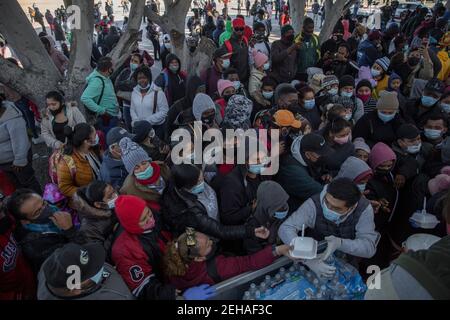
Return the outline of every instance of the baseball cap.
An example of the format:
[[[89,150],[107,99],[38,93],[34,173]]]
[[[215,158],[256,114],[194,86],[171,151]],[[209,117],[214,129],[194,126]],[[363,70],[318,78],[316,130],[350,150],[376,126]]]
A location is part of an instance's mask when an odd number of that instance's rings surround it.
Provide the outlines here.
[[[81,245],[74,243],[69,243],[64,246],[55,250],[53,254],[45,261],[42,267],[47,283],[51,286],[57,288],[65,288],[67,285],[67,279],[73,275],[68,268],[72,266],[77,266],[80,270],[80,281],[82,282],[95,276],[101,269],[105,263],[106,254],[102,245],[98,243],[92,243]]]
[[[307,151],[314,152],[321,156],[326,156],[332,153],[333,151],[326,143],[324,138],[320,135],[313,133],[309,133],[304,136],[301,141],[301,147],[302,151],[306,152]]]
[[[232,52],[229,52],[227,48],[224,46],[215,50],[213,54],[213,59],[215,59],[223,57],[227,57],[232,55]]]
[[[301,122],[295,118],[295,117],[291,111],[287,110],[278,110],[274,115],[274,123],[281,127],[287,127],[300,128],[301,126]]]
[[[119,142],[122,138],[127,137],[131,139],[134,137],[133,135],[129,133],[126,129],[119,127],[115,127],[108,131],[106,138],[106,142],[108,146],[113,145],[111,144],[119,143]]]

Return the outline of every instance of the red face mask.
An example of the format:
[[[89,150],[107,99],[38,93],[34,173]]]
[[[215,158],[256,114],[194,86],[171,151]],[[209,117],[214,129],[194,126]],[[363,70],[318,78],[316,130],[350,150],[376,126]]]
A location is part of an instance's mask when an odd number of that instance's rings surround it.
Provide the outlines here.
[[[365,103],[370,99],[371,95],[372,94],[367,94],[363,95],[357,94],[357,97],[363,101],[363,103]]]

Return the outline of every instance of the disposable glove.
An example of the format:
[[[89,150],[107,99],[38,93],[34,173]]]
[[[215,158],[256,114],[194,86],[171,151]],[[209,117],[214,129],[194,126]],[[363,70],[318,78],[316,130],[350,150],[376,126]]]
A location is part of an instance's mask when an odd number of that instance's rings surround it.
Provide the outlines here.
[[[314,259],[310,260],[305,260],[304,263],[305,264],[320,278],[322,278],[329,279],[333,277],[336,271],[336,267],[327,264],[320,259]]]
[[[207,284],[202,284],[202,285],[194,287],[192,287],[188,289],[183,293],[183,297],[187,300],[205,300],[209,298],[214,296],[216,292],[215,288]]]
[[[327,242],[327,248],[323,255],[322,254],[321,260],[328,260],[326,259],[330,256],[337,250],[342,246],[342,239],[334,236],[327,236],[329,237],[325,237],[325,239]]]

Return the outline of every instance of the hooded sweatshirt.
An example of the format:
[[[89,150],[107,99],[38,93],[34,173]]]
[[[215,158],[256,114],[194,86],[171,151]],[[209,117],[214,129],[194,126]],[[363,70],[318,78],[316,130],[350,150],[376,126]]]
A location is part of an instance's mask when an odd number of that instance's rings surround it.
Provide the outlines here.
[[[159,125],[163,124],[166,118],[169,108],[168,102],[165,95],[159,92],[159,94],[155,93],[158,91],[148,89],[144,96],[142,96],[139,86],[136,86],[133,90],[131,97],[131,103],[130,112],[132,120],[132,126],[137,121],[145,120],[146,121],[153,125]],[[155,94],[157,94],[156,101],[156,107],[155,104]]]
[[[271,181],[264,181],[259,185],[257,192],[257,205],[254,213],[249,218],[248,223],[256,228],[256,227],[263,226],[269,229],[270,235],[267,240],[255,239],[244,239],[244,247],[248,254],[257,252],[269,244],[276,244],[277,238],[277,231],[283,220],[280,220],[274,217],[274,213],[284,207],[287,203],[289,196],[283,188],[277,182]]]
[[[368,165],[368,164],[360,159],[353,156],[350,156],[342,165],[340,170],[335,178],[348,178],[356,183],[360,180],[366,177],[372,173],[372,169]]]
[[[13,103],[5,101],[0,109],[6,108],[2,115],[0,117],[0,164],[11,163],[16,166],[25,166],[28,162],[27,157],[28,151],[30,148],[30,144],[27,133],[26,123],[20,111],[15,107]]]
[[[166,69],[165,67],[160,74],[154,82],[155,89],[159,89],[164,91],[169,105],[170,106],[175,102],[180,99],[184,97],[186,92],[186,75],[181,69],[181,61],[176,55],[171,53],[167,55],[165,62]],[[174,73],[168,69],[169,67],[169,63],[173,60],[177,60],[179,65],[178,72]]]

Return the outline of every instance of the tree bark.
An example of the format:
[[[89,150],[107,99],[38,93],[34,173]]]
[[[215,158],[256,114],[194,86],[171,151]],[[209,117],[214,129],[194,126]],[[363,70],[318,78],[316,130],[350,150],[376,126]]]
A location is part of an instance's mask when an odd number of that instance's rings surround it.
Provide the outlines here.
[[[72,29],[72,39],[70,58],[67,81],[63,84],[66,100],[78,100],[81,95],[85,80],[87,76],[91,71],[91,57],[93,41],[93,29],[94,21],[93,16],[94,0],[74,0],[70,1],[73,5],[79,6],[81,14],[80,29]]]
[[[306,0],[290,0],[290,9],[292,21],[292,25],[296,33],[297,33],[301,32],[303,21],[305,14],[305,6]]]
[[[141,23],[144,12],[145,0],[132,0],[127,28],[125,32],[121,37],[119,41],[112,51],[109,54],[113,61],[116,67],[121,66],[131,53],[136,46],[137,42],[140,37],[140,31]]]
[[[321,44],[330,38],[334,27],[344,11],[354,4],[358,0],[335,0],[333,4],[333,0],[325,0],[325,20],[323,26],[319,35],[319,40]]]
[[[150,11],[147,17],[153,22],[159,25],[164,31],[170,35],[172,46],[172,52],[178,56],[182,60],[182,65],[186,66],[189,64],[188,57],[190,56],[187,52],[187,47],[185,41],[185,18],[190,8],[191,0],[176,1],[168,0],[164,0],[165,6],[165,14],[161,16],[154,12]]]

